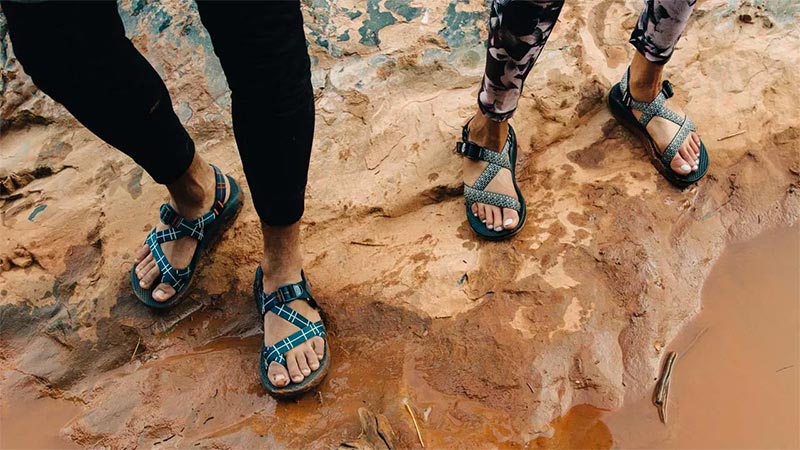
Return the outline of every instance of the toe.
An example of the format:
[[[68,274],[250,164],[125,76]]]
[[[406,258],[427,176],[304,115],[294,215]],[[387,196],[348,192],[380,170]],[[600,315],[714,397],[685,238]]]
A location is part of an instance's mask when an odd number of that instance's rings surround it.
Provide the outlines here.
[[[282,387],[286,386],[289,382],[289,376],[287,371],[285,367],[277,362],[273,361],[268,368],[268,378],[272,384],[278,387]]]
[[[142,271],[143,273],[140,277],[140,286],[145,289],[149,289],[153,284],[160,276],[160,271],[157,266],[153,261],[152,263],[147,265]]]
[[[156,301],[163,302],[168,300],[175,295],[175,291],[173,287],[165,283],[160,283],[153,292],[152,296]]]
[[[151,256],[152,259],[152,256],[149,248],[147,245],[143,245],[137,252],[136,257],[136,261],[137,263],[141,263],[147,256]]]
[[[313,371],[317,370],[320,367],[319,360],[315,351],[310,343],[306,345],[303,351],[304,357],[306,361],[309,368]]]
[[[301,382],[304,378],[303,374],[302,374],[298,365],[297,358],[293,355],[286,353],[286,357],[288,372],[291,380],[295,383]]]
[[[508,230],[513,229],[517,226],[519,220],[519,216],[517,211],[509,208],[503,208],[503,227]]]
[[[140,280],[141,280],[146,273],[155,265],[154,260],[151,254],[147,254],[141,261],[137,262],[136,269],[136,273]]]
[[[485,208],[486,212],[486,222],[485,222],[487,229],[493,230],[493,225],[495,208],[488,205],[487,204]]]
[[[478,204],[477,206],[479,219],[484,223],[486,223],[486,206],[483,204]]]
[[[500,207],[496,207],[492,206],[493,214],[493,225],[492,229],[496,232],[503,231],[503,219],[502,210]]]
[[[309,376],[311,372],[311,368],[309,366],[305,353],[304,349],[298,348],[295,353],[295,357],[299,368],[304,377]]]
[[[476,203],[472,203],[471,206],[471,211],[473,215],[477,217],[478,215],[478,207]]]
[[[319,360],[323,360],[325,349],[325,342],[323,338],[319,337],[315,337],[309,340],[311,344],[313,349]]]
[[[680,174],[685,175],[691,172],[691,165],[678,153],[673,159],[671,165],[672,170]]]

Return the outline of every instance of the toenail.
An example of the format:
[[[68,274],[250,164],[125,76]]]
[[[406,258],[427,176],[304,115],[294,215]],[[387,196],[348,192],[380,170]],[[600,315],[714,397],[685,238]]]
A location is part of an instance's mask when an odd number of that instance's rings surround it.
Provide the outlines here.
[[[699,166],[697,165],[693,166],[692,169],[693,171],[697,171],[699,168]]]
[[[682,171],[690,171],[691,169],[692,168],[688,165],[684,164],[685,165],[681,165],[680,167]]]
[[[280,382],[285,380],[285,377],[281,374],[277,375],[275,375],[273,379],[277,382]]]
[[[146,288],[145,282],[144,281],[140,281],[140,287],[142,288]]]
[[[497,232],[502,231],[503,228],[499,226],[497,227],[495,227],[494,230],[495,231]]]
[[[302,375],[308,376],[310,374],[310,370],[306,369],[303,369],[301,372],[304,374]]]
[[[513,223],[513,219],[509,218],[504,221],[504,226],[508,226],[512,224]]]

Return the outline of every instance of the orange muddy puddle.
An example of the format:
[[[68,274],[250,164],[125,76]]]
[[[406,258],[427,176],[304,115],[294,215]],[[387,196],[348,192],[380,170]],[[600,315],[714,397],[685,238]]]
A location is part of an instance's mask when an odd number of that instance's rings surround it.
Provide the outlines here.
[[[39,450],[52,449],[77,449],[81,447],[66,439],[62,439],[59,431],[81,412],[81,407],[72,401],[42,396],[30,389],[10,389],[3,392],[3,397],[0,403],[0,449],[35,449]]]
[[[800,448],[800,227],[769,231],[751,241],[730,246],[723,254],[706,281],[702,293],[702,311],[668,348],[678,353],[672,377],[668,406],[668,426],[662,425],[649,398],[643,399],[603,418],[611,430],[616,446],[622,448]]]
[[[703,286],[701,312],[666,349],[678,352],[669,393],[667,425],[662,424],[649,396],[629,404],[616,412],[606,413],[587,405],[579,405],[554,423],[555,434],[551,440],[541,439],[536,443],[543,448],[800,448],[800,227],[769,231],[751,241],[730,246],[723,254]]]

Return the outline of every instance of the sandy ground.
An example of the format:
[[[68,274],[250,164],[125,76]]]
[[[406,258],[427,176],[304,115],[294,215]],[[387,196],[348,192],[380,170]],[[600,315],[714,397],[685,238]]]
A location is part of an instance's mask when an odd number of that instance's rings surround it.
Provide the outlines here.
[[[361,405],[386,415],[406,449],[420,446],[403,400],[414,407],[429,448],[520,448],[551,432],[550,422],[578,403],[611,410],[651,389],[666,345],[698,310],[701,283],[724,246],[775,226],[796,223],[800,209],[800,78],[800,39],[793,2],[769,1],[767,10],[718,0],[702,2],[666,71],[710,151],[712,162],[707,178],[684,192],[670,186],[653,170],[638,142],[615,122],[605,107],[605,93],[619,79],[633,50],[625,41],[640,9],[637,1],[570,2],[528,82],[514,122],[521,145],[519,180],[531,215],[525,230],[508,244],[477,241],[464,221],[459,158],[451,152],[461,126],[471,114],[483,65],[484,2],[341,1],[330,4],[321,0],[305,6],[317,101],[317,129],[303,229],[307,272],[328,318],[333,368],[319,392],[294,403],[277,403],[262,392],[256,372],[261,329],[249,292],[261,240],[251,203],[201,271],[191,300],[165,314],[154,314],[135,301],[127,286],[133,253],[154,223],[166,193],[134,164],[81,127],[63,109],[37,91],[16,62],[0,21],[2,79],[0,105],[0,366],[3,390],[24,388],[77,403],[81,413],[61,430],[63,436],[86,448],[330,448],[359,434],[357,410]],[[121,1],[120,8],[131,37],[168,82],[177,111],[204,156],[244,180],[231,132],[227,88],[195,11],[183,1],[159,3]]]

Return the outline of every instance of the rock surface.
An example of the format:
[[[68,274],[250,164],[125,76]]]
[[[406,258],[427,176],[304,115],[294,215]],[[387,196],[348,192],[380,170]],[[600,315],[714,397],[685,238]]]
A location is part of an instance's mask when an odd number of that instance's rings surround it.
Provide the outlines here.
[[[127,286],[132,259],[166,195],[139,167],[82,128],[64,109],[35,89],[15,59],[0,15],[0,335],[1,389],[33,387],[43,394],[78,402],[84,411],[61,434],[82,446],[109,448],[331,448],[359,436],[358,407],[385,414],[398,434],[400,449],[420,446],[404,400],[410,402],[430,448],[521,448],[550,431],[548,423],[579,403],[612,409],[652,388],[660,359],[680,327],[698,311],[702,280],[726,243],[751,236],[768,227],[796,223],[800,209],[800,106],[798,7],[789,1],[768,1],[766,9],[714,0],[701,3],[666,71],[710,150],[712,164],[706,180],[683,192],[671,187],[652,169],[636,140],[614,122],[604,105],[604,94],[620,77],[633,51],[626,39],[639,11],[639,1],[570,2],[530,78],[514,122],[521,142],[520,182],[531,214],[525,230],[509,243],[477,241],[464,221],[459,159],[451,152],[460,127],[472,113],[483,63],[484,1],[310,0],[304,6],[312,58],[318,120],[303,229],[307,267],[317,296],[328,316],[334,367],[319,392],[292,403],[277,403],[262,392],[256,372],[261,328],[248,291],[260,253],[257,218],[250,204],[201,272],[191,299],[173,311],[156,315],[135,301]],[[159,2],[124,0],[119,9],[131,38],[167,81],[176,110],[204,156],[244,180],[231,131],[227,87],[193,3],[182,0]]]

